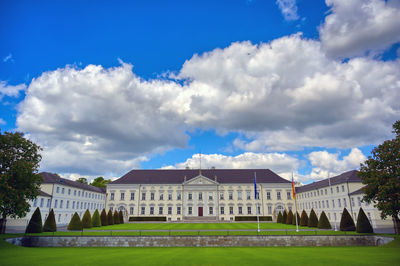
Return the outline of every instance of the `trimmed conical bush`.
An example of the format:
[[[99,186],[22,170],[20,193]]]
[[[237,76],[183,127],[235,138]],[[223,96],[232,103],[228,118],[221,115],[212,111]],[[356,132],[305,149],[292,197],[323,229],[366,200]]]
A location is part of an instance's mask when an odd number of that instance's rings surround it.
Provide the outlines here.
[[[301,216],[300,221],[300,225],[303,226],[308,226],[308,216],[305,210],[303,210]]]
[[[124,224],[123,213],[121,209],[119,212],[119,222],[120,224]]]
[[[277,218],[277,223],[282,223],[282,221],[283,217],[281,212],[279,212]]]
[[[120,223],[119,220],[119,215],[116,209],[114,212],[114,224],[119,224]]]
[[[344,208],[341,218],[340,225],[340,230],[343,231],[354,231],[356,230],[354,222],[351,216],[347,210],[348,209]]]
[[[318,218],[314,210],[312,209],[310,213],[310,215],[308,221],[308,227],[317,227],[318,225]]]
[[[294,215],[293,214],[292,225],[296,225],[296,216]],[[299,212],[296,212],[297,218],[297,222],[298,226],[300,223],[300,217],[298,213]]]
[[[82,220],[83,229],[84,228],[91,228],[92,226],[91,214],[90,213],[88,209],[87,209],[84,214]]]
[[[356,230],[359,233],[373,233],[373,229],[369,220],[362,208],[361,207],[358,214]]]
[[[282,216],[282,223],[285,224],[287,219],[287,214],[286,210],[284,210]]]
[[[83,229],[83,226],[80,218],[77,212],[75,212],[71,219],[71,220],[67,228],[69,230],[79,230],[79,231]]]
[[[318,224],[318,228],[321,229],[330,229],[332,228],[330,223],[324,211],[322,211],[322,212],[319,219]]]
[[[41,213],[39,207],[37,207],[37,208],[33,214],[26,229],[26,233],[41,233],[42,231],[42,222]]]
[[[289,210],[286,220],[286,222],[284,223],[288,224],[292,224],[292,221],[294,217],[292,211],[293,210]]]
[[[101,221],[101,225],[104,226],[108,225],[107,213],[106,213],[105,209],[103,209],[100,216]]]
[[[96,209],[94,213],[93,212],[92,221],[92,226],[95,227],[100,227],[102,225],[101,222],[100,215],[97,209]]]
[[[54,211],[55,210],[51,209],[47,218],[44,224],[43,228],[43,232],[56,232],[57,230],[57,228],[55,218]]]
[[[113,214],[111,210],[112,209],[110,209],[107,214],[107,224],[109,225],[113,225],[114,223],[114,219]]]

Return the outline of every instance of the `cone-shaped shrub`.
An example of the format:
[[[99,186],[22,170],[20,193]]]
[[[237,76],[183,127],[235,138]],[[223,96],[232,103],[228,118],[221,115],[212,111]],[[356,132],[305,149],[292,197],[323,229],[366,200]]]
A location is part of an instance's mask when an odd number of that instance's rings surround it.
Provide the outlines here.
[[[332,228],[330,223],[324,211],[322,211],[322,212],[319,219],[318,224],[318,228],[321,229],[330,229]]]
[[[123,213],[121,209],[119,212],[119,222],[120,224],[124,224],[123,215]]]
[[[99,227],[101,226],[101,222],[100,215],[97,209],[96,209],[92,217],[92,226],[95,227]]]
[[[277,223],[282,223],[282,221],[283,217],[281,212],[280,211],[277,217]]]
[[[120,223],[119,220],[119,215],[116,209],[114,212],[114,224],[119,224]]]
[[[75,212],[67,228],[69,230],[82,230],[83,228],[83,226],[80,218],[77,212]]]
[[[92,226],[91,214],[90,213],[88,209],[87,209],[84,214],[82,220],[83,229],[84,228],[91,228]]]
[[[306,210],[303,210],[301,216],[300,221],[300,225],[303,226],[308,226],[308,216],[306,212],[304,211]]]
[[[294,217],[292,211],[293,210],[289,210],[286,220],[286,222],[284,223],[288,224],[292,224],[292,221]]]
[[[114,219],[113,214],[111,210],[112,209],[110,209],[107,214],[107,220],[108,218],[107,223],[109,225],[113,225],[114,223]]]
[[[287,219],[287,214],[286,210],[284,210],[282,216],[282,223],[285,224]]]
[[[359,233],[373,233],[373,229],[368,218],[364,212],[362,208],[361,207],[358,214],[356,230]]]
[[[107,213],[106,212],[104,208],[101,213],[101,217],[100,215],[101,221],[101,225],[104,226],[108,225]]]
[[[308,221],[308,227],[317,227],[318,225],[318,219],[316,214],[314,210],[312,209],[310,213],[310,215]]]
[[[297,211],[296,213],[297,217],[297,223],[299,226],[300,222],[300,217]],[[292,224],[295,225],[296,225],[296,216],[294,215],[293,214]]]
[[[343,231],[354,231],[356,230],[354,222],[351,216],[347,210],[348,209],[344,208],[341,218],[340,225],[340,230]]]
[[[57,231],[56,220],[55,222],[55,217],[53,209],[52,208],[44,224],[43,228],[43,232],[55,232]]]
[[[38,206],[37,208],[33,214],[26,229],[26,233],[41,233],[42,231],[42,220],[40,210]]]

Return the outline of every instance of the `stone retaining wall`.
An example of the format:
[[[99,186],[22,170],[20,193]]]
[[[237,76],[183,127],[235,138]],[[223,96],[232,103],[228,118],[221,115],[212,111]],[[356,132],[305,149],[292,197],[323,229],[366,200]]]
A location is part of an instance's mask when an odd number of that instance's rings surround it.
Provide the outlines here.
[[[375,246],[388,243],[394,239],[390,237],[374,236],[52,236],[27,236],[7,239],[7,241],[13,244],[28,247],[221,247],[244,246]]]

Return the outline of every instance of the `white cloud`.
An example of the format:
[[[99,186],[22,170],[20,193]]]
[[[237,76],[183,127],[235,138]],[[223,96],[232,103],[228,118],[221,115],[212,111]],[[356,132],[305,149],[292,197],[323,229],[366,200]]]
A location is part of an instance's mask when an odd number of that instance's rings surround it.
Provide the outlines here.
[[[298,159],[283,153],[257,153],[248,152],[235,156],[230,156],[219,154],[201,154],[201,164],[203,169],[208,169],[214,167],[218,169],[269,169],[288,180],[291,176],[291,171],[297,170],[301,163]],[[184,162],[178,163],[174,165],[164,166],[163,169],[183,169],[187,167],[197,169],[200,167],[200,154],[195,154],[190,158],[189,158]]]
[[[313,168],[311,173],[309,177],[312,179],[323,179],[329,176],[334,176],[350,170],[359,169],[361,163],[367,159],[365,155],[357,148],[353,148],[347,156],[344,156],[341,160],[338,153],[330,153],[326,151],[319,151],[311,152],[308,157]]]
[[[389,1],[379,0],[326,0],[326,4],[331,8],[331,13],[326,17],[324,22],[319,29],[321,41],[325,50],[330,54],[337,57],[349,57],[361,55],[368,51],[375,53],[387,48],[393,44],[400,41],[400,3],[396,0]]]
[[[297,9],[296,0],[276,0],[276,3],[281,11],[285,19],[286,20],[290,21],[299,19],[299,17],[297,13]]]
[[[19,97],[20,95],[20,91],[24,91],[26,89],[26,85],[24,84],[20,84],[15,86],[9,85],[4,81],[0,81],[0,100],[2,100],[4,96],[13,97]]]
[[[11,53],[10,53],[5,57],[3,58],[3,62],[6,62],[11,60],[13,62],[14,61],[12,57],[13,57]]]
[[[6,121],[4,119],[0,118],[0,125],[6,125]]]

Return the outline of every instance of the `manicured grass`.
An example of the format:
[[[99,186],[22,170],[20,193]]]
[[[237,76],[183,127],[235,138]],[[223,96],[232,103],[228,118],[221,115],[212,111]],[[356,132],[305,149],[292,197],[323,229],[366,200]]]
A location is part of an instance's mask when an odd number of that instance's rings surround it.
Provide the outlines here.
[[[381,247],[265,247],[200,248],[28,248],[11,245],[0,239],[0,265],[4,266],[9,265],[116,265],[228,265],[323,265],[398,265],[400,258],[400,242],[398,237],[396,241]]]

